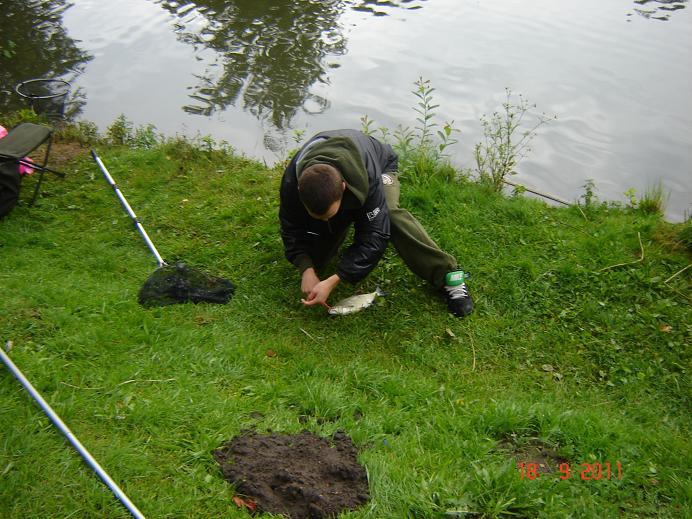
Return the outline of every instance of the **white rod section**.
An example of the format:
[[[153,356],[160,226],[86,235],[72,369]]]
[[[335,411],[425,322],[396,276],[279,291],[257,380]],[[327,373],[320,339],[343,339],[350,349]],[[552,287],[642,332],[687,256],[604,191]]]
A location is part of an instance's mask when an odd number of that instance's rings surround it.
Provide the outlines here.
[[[113,178],[108,171],[103,163],[94,150],[90,150],[95,161],[100,168],[104,176],[115,192],[126,211],[133,220],[140,234],[151,251],[154,255],[158,263],[159,267],[165,266],[166,264],[138,219],[136,215],[122,193],[117,186]]]

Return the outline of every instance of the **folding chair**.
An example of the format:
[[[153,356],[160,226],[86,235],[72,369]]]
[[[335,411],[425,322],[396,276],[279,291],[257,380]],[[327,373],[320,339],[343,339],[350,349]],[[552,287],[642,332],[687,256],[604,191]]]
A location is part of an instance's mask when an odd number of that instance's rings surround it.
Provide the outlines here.
[[[34,192],[33,196],[29,205],[33,205],[39,193],[44,173],[49,172],[61,178],[65,177],[64,173],[46,167],[51,149],[53,132],[51,128],[41,125],[30,123],[22,123],[10,130],[4,138],[0,139],[0,162],[11,161],[28,166],[39,172],[39,177]],[[46,148],[42,163],[34,163],[26,161],[25,157],[44,144],[46,144]]]

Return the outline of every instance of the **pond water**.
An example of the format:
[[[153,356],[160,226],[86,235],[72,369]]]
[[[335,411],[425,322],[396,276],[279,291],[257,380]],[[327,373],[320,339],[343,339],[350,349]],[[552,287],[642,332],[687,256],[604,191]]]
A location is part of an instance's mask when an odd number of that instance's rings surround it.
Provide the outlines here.
[[[450,149],[451,160],[459,167],[473,168],[473,145],[484,137],[479,118],[501,108],[507,87],[537,106],[534,112],[556,115],[557,119],[539,128],[529,156],[519,164],[516,181],[571,201],[582,195],[588,178],[595,182],[599,199],[626,201],[624,192],[633,187],[639,195],[660,181],[668,194],[667,217],[678,222],[692,211],[692,14],[685,0],[531,0],[295,0],[175,1],[153,0],[1,0],[0,90],[10,91],[17,82],[34,77],[59,77],[71,80],[76,117],[94,121],[103,131],[121,112],[138,125],[153,123],[163,134],[207,135],[227,141],[244,154],[273,163],[294,147],[294,129],[312,132],[343,127],[360,127],[364,114],[378,127],[415,126],[413,84],[420,76],[432,82],[439,123],[454,120],[460,142]],[[0,95],[0,109],[18,102],[14,95]]]

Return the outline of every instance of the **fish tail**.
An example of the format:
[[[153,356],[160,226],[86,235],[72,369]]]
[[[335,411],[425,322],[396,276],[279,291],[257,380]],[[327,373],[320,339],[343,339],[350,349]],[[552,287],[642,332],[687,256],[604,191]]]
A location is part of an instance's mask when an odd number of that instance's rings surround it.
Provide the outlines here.
[[[375,292],[377,296],[387,296],[388,294],[388,293],[381,289],[378,284],[378,286],[376,286]]]

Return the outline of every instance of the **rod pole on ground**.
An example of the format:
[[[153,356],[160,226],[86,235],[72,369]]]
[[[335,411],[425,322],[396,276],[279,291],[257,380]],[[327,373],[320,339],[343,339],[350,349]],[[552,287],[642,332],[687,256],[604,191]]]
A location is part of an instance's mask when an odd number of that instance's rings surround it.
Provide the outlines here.
[[[125,507],[135,519],[145,519],[143,515],[114,481],[109,476],[76,437],[38,392],[4,351],[0,346],[0,357],[6,366],[43,410],[53,423],[62,433],[79,453],[85,461],[99,477],[108,487],[116,497]]]
[[[151,240],[129,204],[120,190],[117,186],[114,180],[99,157],[94,150],[91,150],[92,157],[99,167],[107,181],[113,189],[122,205],[128,214],[133,220],[138,231],[151,251],[154,255],[160,268],[166,265],[166,264]]]
[[[507,180],[503,180],[503,182],[511,186],[515,187],[519,187],[529,192],[537,195],[554,201],[568,206],[572,205],[571,203],[562,199],[556,197],[552,195],[541,192],[527,187],[523,185],[512,182]]]

